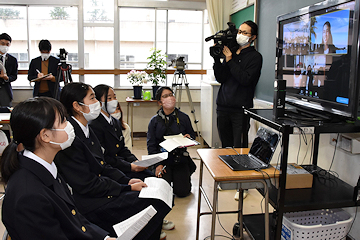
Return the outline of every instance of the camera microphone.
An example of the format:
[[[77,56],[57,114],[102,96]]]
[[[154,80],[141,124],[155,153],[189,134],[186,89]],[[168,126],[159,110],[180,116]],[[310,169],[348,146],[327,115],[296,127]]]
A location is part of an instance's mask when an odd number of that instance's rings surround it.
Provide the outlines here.
[[[210,36],[210,37],[205,38],[206,43],[207,42],[213,39],[214,36]]]

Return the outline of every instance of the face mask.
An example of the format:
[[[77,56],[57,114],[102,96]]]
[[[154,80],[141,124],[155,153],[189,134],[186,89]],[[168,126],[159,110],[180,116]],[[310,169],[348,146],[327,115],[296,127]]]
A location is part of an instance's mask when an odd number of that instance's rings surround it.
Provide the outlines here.
[[[9,48],[9,46],[0,45],[0,52],[2,52],[4,54],[8,52]]]
[[[117,100],[113,100],[109,102],[107,102],[107,111],[106,111],[105,106],[105,102],[102,102],[102,107],[101,107],[104,111],[110,114],[114,113],[117,107],[118,103],[118,101]]]
[[[61,131],[65,131],[67,133],[68,137],[68,138],[65,142],[61,143],[58,143],[50,141],[50,143],[58,145],[60,145],[61,149],[63,150],[71,146],[71,145],[75,138],[75,134],[74,129],[71,123],[69,122],[67,122],[67,126],[63,129],[52,129],[50,130]]]
[[[176,101],[175,97],[168,97],[162,100],[162,104],[163,108],[167,109],[171,109],[175,108]]]
[[[87,105],[83,103],[79,102],[80,105],[88,106],[90,111],[89,113],[85,113],[81,111],[80,111],[83,115],[86,120],[89,121],[90,121],[97,118],[99,115],[101,111],[100,101],[99,103],[98,101],[95,103]]]
[[[112,113],[111,115],[115,118],[119,120],[120,120],[121,116],[121,112],[116,112],[118,113]]]
[[[236,39],[238,44],[242,47],[250,43],[249,42],[250,37],[248,36],[246,36],[242,34],[237,34],[237,35]]]
[[[50,53],[41,53],[41,57],[42,61],[47,61],[45,60],[49,59],[50,55]]]

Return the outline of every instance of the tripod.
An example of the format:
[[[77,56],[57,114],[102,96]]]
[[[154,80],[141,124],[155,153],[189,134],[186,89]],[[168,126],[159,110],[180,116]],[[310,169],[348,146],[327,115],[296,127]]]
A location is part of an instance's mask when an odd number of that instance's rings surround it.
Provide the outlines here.
[[[178,106],[177,106],[180,110],[181,100],[182,86],[184,83],[187,94],[189,102],[189,105],[191,109],[191,113],[193,114],[195,126],[196,126],[196,131],[199,138],[200,139],[201,137],[200,132],[199,132],[197,123],[199,122],[196,117],[195,112],[189,88],[185,72],[185,70],[176,70],[173,77],[172,88],[173,91],[177,99],[176,100]]]
[[[54,97],[55,99],[59,99],[60,96],[59,95],[60,82],[63,81],[65,85],[72,81],[71,73],[72,69],[72,65],[66,63],[66,61],[62,62],[62,59],[59,64],[58,64],[56,80],[56,86],[54,92]]]

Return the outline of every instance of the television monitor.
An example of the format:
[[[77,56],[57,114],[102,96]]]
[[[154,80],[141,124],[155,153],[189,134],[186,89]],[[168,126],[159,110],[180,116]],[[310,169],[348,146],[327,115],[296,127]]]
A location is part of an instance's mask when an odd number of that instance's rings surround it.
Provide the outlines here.
[[[335,115],[354,120],[357,116],[359,89],[359,0],[330,0],[300,9],[298,11],[282,15],[277,17],[277,46],[276,79],[286,79],[286,102],[299,108],[322,115],[334,116]]]

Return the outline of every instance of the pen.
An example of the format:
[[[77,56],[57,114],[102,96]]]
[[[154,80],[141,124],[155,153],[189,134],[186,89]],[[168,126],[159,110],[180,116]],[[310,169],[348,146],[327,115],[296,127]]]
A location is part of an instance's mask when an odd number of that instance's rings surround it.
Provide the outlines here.
[[[160,175],[164,170],[166,167],[166,165],[165,165],[158,174],[159,177]]]
[[[41,72],[37,69],[36,68],[37,73],[39,73]]]

